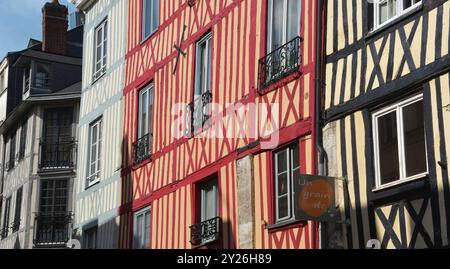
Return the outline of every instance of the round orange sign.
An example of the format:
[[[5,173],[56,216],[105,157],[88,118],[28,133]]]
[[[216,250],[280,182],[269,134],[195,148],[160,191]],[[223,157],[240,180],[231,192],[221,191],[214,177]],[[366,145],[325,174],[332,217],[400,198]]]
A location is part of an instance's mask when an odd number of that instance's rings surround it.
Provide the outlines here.
[[[298,198],[298,202],[303,211],[308,215],[315,218],[321,217],[327,213],[329,208],[333,203],[334,195],[334,191],[331,185],[325,180],[320,179],[318,180],[314,180],[306,184],[303,188]]]

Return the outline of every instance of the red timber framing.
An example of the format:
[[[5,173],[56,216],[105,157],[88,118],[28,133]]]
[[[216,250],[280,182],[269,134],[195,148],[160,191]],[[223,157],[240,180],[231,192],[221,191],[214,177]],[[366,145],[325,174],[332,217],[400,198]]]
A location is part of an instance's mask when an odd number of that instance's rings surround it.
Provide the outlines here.
[[[258,72],[259,60],[267,54],[266,47],[267,0],[197,0],[192,8],[186,0],[159,1],[159,26],[157,31],[145,41],[141,41],[141,29],[142,0],[130,0],[129,5],[124,103],[123,155],[119,247],[130,249],[133,245],[133,228],[134,212],[151,206],[150,249],[175,248],[193,248],[190,242],[190,227],[198,217],[195,184],[215,175],[218,183],[218,213],[221,220],[220,240],[212,247],[229,248],[239,248],[239,240],[236,160],[252,154],[255,195],[255,229],[254,248],[286,248],[306,249],[318,247],[318,223],[306,222],[295,223],[276,229],[267,228],[274,223],[273,173],[272,152],[258,146],[259,137],[244,128],[236,130],[229,122],[243,122],[251,116],[246,112],[221,113],[212,117],[223,119],[220,123],[224,129],[230,128],[240,133],[238,137],[215,138],[201,137],[175,139],[171,132],[176,116],[171,113],[175,104],[193,102],[196,42],[208,32],[212,33],[211,80],[212,103],[218,103],[223,111],[231,104],[279,104],[276,119],[272,118],[269,124],[279,129],[280,147],[296,140],[300,145],[301,173],[314,173],[316,169],[316,156],[314,134],[315,62],[316,0],[301,0],[301,65],[298,72],[272,86],[262,94],[258,90]],[[153,136],[151,158],[140,164],[134,165],[132,146],[138,138],[138,92],[150,82],[154,84]],[[173,72],[178,52],[173,48],[173,44],[179,44],[185,24],[187,28],[181,50],[186,51],[186,57],[180,56],[175,76]],[[212,132],[212,127],[203,129],[204,133]],[[245,150],[251,143],[256,145]]]

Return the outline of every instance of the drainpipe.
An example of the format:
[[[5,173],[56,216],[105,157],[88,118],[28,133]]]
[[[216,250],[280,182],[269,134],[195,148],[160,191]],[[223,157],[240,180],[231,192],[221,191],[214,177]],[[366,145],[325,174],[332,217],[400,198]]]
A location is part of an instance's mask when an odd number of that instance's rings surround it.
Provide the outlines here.
[[[318,155],[318,175],[327,176],[327,165],[328,160],[326,152],[323,145],[323,134],[322,129],[323,125],[322,112],[322,91],[324,83],[323,82],[323,64],[325,61],[323,50],[323,34],[324,0],[319,0],[317,8],[316,21],[317,28],[316,35],[317,44],[316,49],[316,59],[315,82],[315,134],[316,148]],[[319,248],[323,248],[323,245],[327,246],[327,238],[326,233],[327,223],[319,223]]]

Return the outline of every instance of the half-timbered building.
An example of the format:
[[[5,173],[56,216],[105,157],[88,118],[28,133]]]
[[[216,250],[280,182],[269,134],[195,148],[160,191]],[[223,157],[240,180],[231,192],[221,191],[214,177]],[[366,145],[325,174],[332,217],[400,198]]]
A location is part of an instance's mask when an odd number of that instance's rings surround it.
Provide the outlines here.
[[[315,173],[315,108],[317,5],[317,0],[195,0],[187,1],[129,0],[127,32],[123,127],[123,150],[119,244],[120,248],[278,248],[305,249],[318,247],[318,224],[310,221],[296,221],[293,206],[293,183],[299,175]]]
[[[71,2],[84,14],[85,22],[84,31],[83,72],[79,127],[78,132],[79,138],[77,176],[75,188],[75,220],[74,224],[75,236],[83,249],[117,249],[118,237],[118,209],[120,201],[120,180],[123,108],[122,103],[124,83],[126,31],[126,23],[128,0],[76,0]]]
[[[323,100],[325,122],[324,135],[324,144],[328,154],[328,168],[329,174],[340,178],[338,201],[342,222],[328,227],[329,236],[325,247],[364,248],[369,240],[378,239],[383,248],[435,248],[448,247],[450,235],[450,189],[448,159],[450,152],[450,59],[449,51],[450,33],[450,0],[388,0],[354,1],[326,1],[325,80]]]

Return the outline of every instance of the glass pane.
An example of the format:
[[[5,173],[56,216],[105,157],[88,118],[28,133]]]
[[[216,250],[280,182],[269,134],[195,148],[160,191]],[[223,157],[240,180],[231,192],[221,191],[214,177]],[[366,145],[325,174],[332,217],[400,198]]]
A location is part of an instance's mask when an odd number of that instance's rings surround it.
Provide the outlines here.
[[[277,191],[277,196],[280,196],[284,195],[288,193],[288,182],[287,173],[285,173],[283,174],[278,176],[277,179],[277,187],[278,193]]]
[[[144,20],[142,24],[144,29],[144,38],[148,37],[151,33],[152,29],[151,23],[152,25],[152,20],[151,16],[152,12],[152,0],[144,0],[144,7],[143,20]]]
[[[298,0],[288,0],[288,21],[287,25],[288,29],[288,36],[286,42],[291,40],[300,35],[300,17],[301,11],[300,13],[301,2]]]
[[[399,161],[398,146],[397,123],[397,112],[393,112],[384,116],[383,116],[378,119],[378,129],[379,151],[380,176],[381,184],[387,184],[400,179],[399,170]]]
[[[202,194],[203,192],[202,198],[204,199],[202,202],[202,207],[203,209],[201,222],[206,221],[214,218],[217,217],[217,200],[216,185],[212,182],[210,182],[202,186]]]
[[[379,20],[380,24],[384,23],[385,22],[389,19],[388,8],[388,0],[383,0],[385,1],[381,1],[379,5]]]
[[[140,100],[140,113],[139,118],[140,116],[139,127],[139,138],[141,138],[145,135],[147,134],[147,123],[148,117],[147,119],[148,99],[147,90],[143,90],[141,93]]]
[[[272,0],[273,2],[272,22],[272,31],[271,35],[272,39],[272,43],[270,45],[269,43],[270,51],[272,51],[278,48],[285,43],[283,39],[284,35],[283,30],[283,23],[285,18],[284,13],[284,0]]]
[[[136,221],[137,221],[136,225],[137,229],[136,236],[138,241],[138,247],[141,248],[143,247],[143,237],[142,239],[143,231],[142,232],[143,224],[143,215],[139,215]]]
[[[296,169],[300,167],[300,158],[299,154],[300,154],[299,148],[299,144],[296,144],[292,150],[293,152],[293,169]]]
[[[284,151],[277,153],[277,168],[278,168],[276,172],[278,174],[282,173],[287,171],[287,156],[288,150],[284,150]]]
[[[283,196],[278,199],[278,218],[281,219],[289,217],[288,197],[289,196]]]
[[[151,135],[152,132],[152,122],[153,104],[153,86],[151,86],[149,93],[149,100],[148,117],[148,130]]]
[[[145,248],[149,248],[150,244],[150,214],[148,211],[145,215],[145,220],[144,237],[144,244]]]
[[[427,172],[426,150],[425,141],[425,129],[424,125],[423,108],[423,101],[420,101],[403,108],[404,139],[405,145],[406,176],[408,177]]]
[[[159,7],[158,4],[159,0],[153,0],[152,15],[152,32],[156,31],[158,27],[159,22],[158,24],[159,19],[158,12]]]

